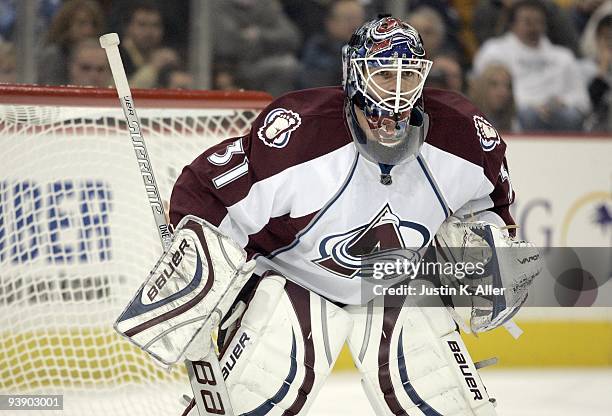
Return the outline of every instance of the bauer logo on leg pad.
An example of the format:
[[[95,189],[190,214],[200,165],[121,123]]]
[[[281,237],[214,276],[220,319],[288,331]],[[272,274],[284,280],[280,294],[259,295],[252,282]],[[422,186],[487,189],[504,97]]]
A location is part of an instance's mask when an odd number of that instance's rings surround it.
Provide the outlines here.
[[[238,334],[232,341],[226,352],[226,354],[221,362],[222,372],[225,381],[248,346],[247,345],[252,343],[252,334],[250,337],[246,330],[241,332],[243,333]]]
[[[446,341],[459,367],[461,373],[470,391],[473,395],[472,400],[483,400],[483,396],[479,389],[478,384],[470,367],[467,360],[464,355],[459,344],[455,341]]]

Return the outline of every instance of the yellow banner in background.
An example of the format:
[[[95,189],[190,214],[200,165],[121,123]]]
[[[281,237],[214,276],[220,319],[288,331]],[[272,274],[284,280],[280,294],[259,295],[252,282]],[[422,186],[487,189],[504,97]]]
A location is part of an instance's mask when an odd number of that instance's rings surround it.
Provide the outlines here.
[[[518,321],[519,326],[524,332],[518,339],[514,339],[504,328],[498,328],[492,331],[474,336],[470,334],[463,334],[463,338],[474,361],[479,361],[494,357],[498,357],[498,363],[492,368],[541,367],[607,367],[612,366],[612,321],[561,321],[548,320],[544,321]],[[346,345],[337,360],[334,370],[339,371],[356,370],[349,351]]]

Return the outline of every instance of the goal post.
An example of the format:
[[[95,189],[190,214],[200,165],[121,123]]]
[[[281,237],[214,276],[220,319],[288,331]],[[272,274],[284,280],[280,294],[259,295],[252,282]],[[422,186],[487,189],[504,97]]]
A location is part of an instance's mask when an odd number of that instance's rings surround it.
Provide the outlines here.
[[[145,278],[161,253],[159,239],[126,129],[124,118],[114,89],[0,85],[0,310],[0,392],[20,394],[65,394],[63,414],[168,415],[181,408],[178,398],[191,390],[183,369],[167,373],[152,364],[152,360],[113,331],[112,324]],[[210,146],[224,139],[246,134],[256,116],[272,99],[268,94],[257,92],[231,92],[134,89],[133,94],[163,201],[168,201],[172,185],[183,167]]]

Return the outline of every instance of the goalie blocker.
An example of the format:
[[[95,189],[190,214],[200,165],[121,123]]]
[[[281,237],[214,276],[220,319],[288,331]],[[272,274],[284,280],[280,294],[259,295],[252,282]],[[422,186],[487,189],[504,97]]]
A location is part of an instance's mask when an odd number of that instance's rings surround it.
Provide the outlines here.
[[[209,355],[210,335],[227,312],[252,273],[255,265],[254,261],[247,262],[245,252],[234,242],[205,221],[193,216],[187,216],[178,225],[170,247],[157,263],[147,279],[115,323],[116,330],[153,357],[163,366],[170,366],[185,358],[197,360]]]

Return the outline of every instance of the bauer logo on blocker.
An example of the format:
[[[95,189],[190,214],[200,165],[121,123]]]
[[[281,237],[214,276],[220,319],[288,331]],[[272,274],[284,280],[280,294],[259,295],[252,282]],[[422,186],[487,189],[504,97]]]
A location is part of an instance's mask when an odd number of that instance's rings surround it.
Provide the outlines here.
[[[269,112],[265,118],[263,125],[258,130],[257,135],[267,146],[279,148],[285,147],[288,143],[292,132],[296,130],[301,124],[301,118],[296,112],[282,108],[278,108]]]

